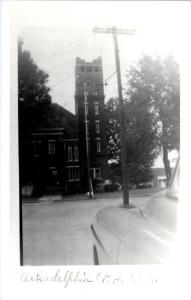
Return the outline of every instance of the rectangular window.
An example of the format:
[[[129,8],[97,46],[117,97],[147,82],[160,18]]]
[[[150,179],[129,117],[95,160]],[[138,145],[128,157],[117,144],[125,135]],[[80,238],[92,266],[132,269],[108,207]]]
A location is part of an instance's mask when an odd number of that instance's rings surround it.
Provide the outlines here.
[[[102,72],[102,68],[99,66],[95,66],[94,69],[95,72]]]
[[[40,144],[43,142],[41,141],[32,141],[33,149],[33,154],[36,158],[37,157],[40,155]]]
[[[73,155],[72,146],[68,146],[68,161],[72,161],[73,159]]]
[[[76,161],[80,160],[79,159],[78,147],[76,144],[74,147],[74,160]]]
[[[95,115],[99,115],[99,108],[98,103],[95,103]]]
[[[49,141],[48,144],[48,154],[51,155],[55,155],[55,142],[51,141]]]
[[[92,66],[87,66],[87,72],[92,72]]]
[[[68,181],[79,181],[80,179],[79,166],[70,166],[72,167],[67,167],[68,171]]]
[[[100,121],[98,120],[95,121],[96,133],[100,133]]]
[[[101,152],[101,143],[100,139],[96,139],[96,144],[97,152]]]
[[[80,66],[80,72],[84,72],[84,66]]]

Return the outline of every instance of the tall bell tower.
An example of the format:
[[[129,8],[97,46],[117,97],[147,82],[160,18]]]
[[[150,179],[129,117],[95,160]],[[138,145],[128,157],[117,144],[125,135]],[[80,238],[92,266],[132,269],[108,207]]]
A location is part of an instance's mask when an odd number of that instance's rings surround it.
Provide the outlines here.
[[[99,57],[91,62],[87,62],[77,56],[76,60],[75,71],[75,105],[76,115],[78,119],[79,136],[79,140],[81,168],[81,178],[87,179],[87,164],[89,164],[90,175],[92,179],[106,179],[108,168],[107,153],[106,124],[104,100],[103,76],[102,67],[102,59]],[[88,158],[87,155],[87,144],[88,146]]]

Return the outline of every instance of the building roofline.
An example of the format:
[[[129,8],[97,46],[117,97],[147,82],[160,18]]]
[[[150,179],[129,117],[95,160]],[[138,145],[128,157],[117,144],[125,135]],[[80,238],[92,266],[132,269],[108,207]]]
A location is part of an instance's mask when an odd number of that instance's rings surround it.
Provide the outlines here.
[[[63,139],[63,141],[79,141],[79,139],[77,138],[70,138],[72,139],[69,138],[67,139]]]
[[[92,60],[93,61],[87,61],[84,59],[79,58],[81,57],[76,57],[76,64],[88,64],[86,65],[91,64],[92,65],[93,64],[97,64],[101,65],[102,63],[102,57],[100,56],[98,57],[97,58]]]
[[[65,128],[61,127],[57,127],[53,128],[54,127],[50,128],[42,128],[37,130],[36,132],[43,131],[52,131],[61,130],[65,131]]]

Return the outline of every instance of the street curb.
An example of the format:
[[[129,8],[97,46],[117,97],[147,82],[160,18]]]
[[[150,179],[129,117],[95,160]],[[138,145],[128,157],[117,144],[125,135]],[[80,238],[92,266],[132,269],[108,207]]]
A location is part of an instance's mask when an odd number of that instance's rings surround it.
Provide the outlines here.
[[[84,198],[79,198],[75,199],[73,198],[71,199],[67,197],[66,198],[62,197],[57,199],[51,199],[51,196],[47,196],[47,199],[43,199],[39,198],[35,200],[29,200],[31,199],[25,200],[23,200],[22,203],[52,203],[65,202],[69,202],[86,201],[97,200],[118,199],[123,198],[123,195],[118,195],[120,196],[108,197],[103,197],[103,196],[91,198],[92,199],[86,198],[84,195]],[[130,195],[131,198],[148,197],[149,197],[156,193],[154,193],[152,194],[134,195]]]
[[[59,202],[74,201],[84,201],[99,200],[105,200],[109,199],[107,200],[116,199],[122,199],[123,197],[124,196],[119,196],[117,197],[105,198],[101,197],[103,198],[97,198],[97,197],[90,199],[68,199],[68,198],[66,199],[62,198],[64,199],[54,200],[50,200],[54,202]],[[130,198],[148,197],[152,196],[154,194],[150,194],[146,195],[133,195],[131,196],[130,194]],[[47,200],[45,200],[40,201],[43,202]],[[48,203],[48,200],[47,201]]]

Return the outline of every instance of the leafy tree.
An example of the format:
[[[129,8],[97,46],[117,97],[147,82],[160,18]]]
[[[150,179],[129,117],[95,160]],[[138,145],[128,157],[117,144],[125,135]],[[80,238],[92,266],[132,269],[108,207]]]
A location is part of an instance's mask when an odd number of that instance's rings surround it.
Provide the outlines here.
[[[171,176],[170,163],[169,165],[168,154],[170,150],[175,149],[179,150],[180,111],[179,82],[179,68],[177,63],[172,56],[162,57],[159,56],[151,57],[145,54],[136,64],[131,66],[127,74],[127,85],[126,98],[124,101],[125,119],[125,125],[127,148],[127,153],[129,176],[130,183],[138,184],[141,182],[150,181],[152,177],[151,167],[155,159],[158,155],[161,147],[163,151],[163,159],[168,183]],[[120,148],[119,125],[119,107],[117,99],[110,99],[106,105],[107,117],[108,146],[109,158],[114,160],[114,169],[116,169],[116,161],[120,166]]]
[[[155,159],[159,154],[158,131],[158,126],[154,123],[154,119],[152,113],[147,111],[147,107],[145,101],[139,102],[139,98],[137,94],[134,101],[126,103],[125,108],[127,118],[126,122],[127,130],[127,147],[128,167],[130,175],[130,183],[138,184],[151,181],[153,176],[151,168]]]
[[[124,105],[125,115],[125,125],[126,137],[127,155],[129,178],[129,183],[138,185],[141,183],[150,181],[152,178],[152,174],[151,167],[155,158],[156,158],[159,152],[159,148],[157,136],[158,126],[153,126],[153,118],[152,114],[147,111],[146,102],[139,103],[139,97],[140,96],[136,95],[133,101],[126,102]],[[121,164],[120,155],[119,119],[120,116],[119,111],[119,105],[117,99],[110,99],[106,105],[107,117],[108,148],[109,156],[113,161],[111,165],[111,170],[116,174],[114,175],[119,176],[119,168]]]
[[[170,150],[175,149],[179,150],[180,138],[180,112],[179,69],[178,64],[171,55],[164,57],[157,55],[154,57],[144,55],[137,64],[132,66],[128,72],[127,76],[128,84],[128,90],[127,95],[130,102],[138,101],[140,105],[144,103],[147,112],[152,114],[153,118],[153,125],[158,127],[158,138],[163,151],[163,158],[167,180],[168,184],[171,176],[170,162],[169,164],[168,154]]]
[[[18,100],[19,122],[19,154],[20,158],[19,162],[20,176],[21,183],[31,180],[32,174],[31,170],[33,165],[31,149],[27,140],[30,140],[30,134],[38,128],[42,121],[46,119],[47,113],[50,107],[51,102],[51,98],[49,94],[50,89],[47,86],[48,78],[48,74],[40,69],[34,62],[31,56],[29,51],[23,50],[23,45],[21,41],[19,41],[18,48]]]
[[[120,162],[120,141],[119,130],[120,132],[119,123],[119,106],[118,99],[116,98],[111,98],[106,104],[105,108],[106,112],[106,126],[108,145],[108,159],[113,160],[118,163]]]
[[[18,51],[18,85],[19,97],[18,101],[19,105],[19,131],[20,135],[26,138],[29,133],[36,129],[46,116],[48,110],[50,106],[51,100],[49,93],[50,89],[47,85],[48,79],[48,74],[42,70],[36,65],[31,57],[30,52],[23,49],[23,43],[19,40]]]

